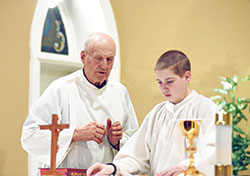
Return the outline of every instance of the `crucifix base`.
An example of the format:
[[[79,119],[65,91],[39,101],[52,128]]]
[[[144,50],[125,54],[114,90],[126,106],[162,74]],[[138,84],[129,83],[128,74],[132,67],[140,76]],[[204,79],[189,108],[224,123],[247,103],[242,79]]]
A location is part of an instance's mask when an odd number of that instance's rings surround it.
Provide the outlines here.
[[[54,173],[55,171],[51,172],[52,171],[48,168],[40,168],[40,175],[43,176],[86,176],[86,173],[87,169],[83,169],[69,168],[57,168],[56,170],[56,173]]]
[[[41,173],[41,176],[64,176],[65,175],[63,171],[59,172],[61,171],[50,170],[45,171],[42,175]]]

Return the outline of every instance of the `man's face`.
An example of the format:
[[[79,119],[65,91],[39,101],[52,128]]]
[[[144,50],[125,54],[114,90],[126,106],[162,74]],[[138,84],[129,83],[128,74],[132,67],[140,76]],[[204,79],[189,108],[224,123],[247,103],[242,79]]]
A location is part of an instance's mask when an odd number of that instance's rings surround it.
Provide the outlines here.
[[[187,71],[184,75],[185,76],[181,77],[178,75],[174,74],[174,72],[170,69],[163,69],[161,70],[157,70],[155,71],[156,77],[156,79],[158,82],[159,87],[161,92],[167,100],[172,102],[175,104],[179,103],[180,102],[189,94],[189,90],[188,85],[190,81],[191,77],[191,72]]]
[[[99,43],[92,45],[90,49],[89,48],[87,52],[82,51],[81,54],[82,62],[84,65],[84,71],[87,78],[91,83],[97,86],[98,86],[102,85],[104,81],[108,79],[109,76],[114,62],[115,52],[115,45],[112,43]]]

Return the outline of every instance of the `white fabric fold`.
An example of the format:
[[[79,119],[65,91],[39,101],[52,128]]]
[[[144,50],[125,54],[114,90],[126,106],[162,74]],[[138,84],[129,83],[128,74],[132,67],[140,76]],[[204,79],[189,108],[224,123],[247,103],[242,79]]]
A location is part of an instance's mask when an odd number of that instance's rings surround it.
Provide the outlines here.
[[[165,170],[168,168],[182,164],[189,165],[188,155],[185,151],[186,145],[186,140],[184,136],[180,125],[179,120],[192,119],[205,119],[200,122],[200,132],[198,137],[196,140],[197,153],[195,155],[195,164],[200,171],[203,172],[209,176],[213,174],[213,170],[215,154],[215,130],[214,126],[215,114],[218,110],[218,108],[214,102],[194,91],[192,91],[181,103],[174,105],[167,101],[156,105],[147,115],[138,131],[132,136],[117,155],[115,156],[114,163],[118,165],[121,171],[122,175],[132,175],[140,173],[146,173],[150,172],[151,175]]]
[[[99,144],[93,141],[77,141],[71,142],[75,127],[86,124],[92,121],[106,125],[107,117],[111,118],[112,122],[119,121],[123,127],[123,137],[120,143],[123,145],[138,128],[138,122],[127,89],[120,83],[110,79],[103,88],[99,89],[89,83],[83,74],[82,70],[79,70],[71,74],[53,81],[30,110],[29,114],[23,126],[23,128],[21,140],[23,148],[30,154],[38,159],[42,164],[44,166],[48,167],[50,164],[50,148],[51,134],[50,130],[40,130],[39,125],[51,124],[52,114],[58,114],[59,119],[57,123],[64,124],[69,124],[71,127],[60,132],[58,141],[59,149],[57,155],[57,166],[60,167],[86,169],[96,162],[106,163],[108,162],[112,162],[114,154],[106,136],[103,143]]]

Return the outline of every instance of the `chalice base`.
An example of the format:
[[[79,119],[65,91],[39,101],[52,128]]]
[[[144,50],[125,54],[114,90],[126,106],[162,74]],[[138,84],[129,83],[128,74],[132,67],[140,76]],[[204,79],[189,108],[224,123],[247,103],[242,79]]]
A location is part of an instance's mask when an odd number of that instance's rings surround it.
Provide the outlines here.
[[[204,174],[199,171],[193,166],[189,167],[183,172],[177,175],[178,176],[205,176],[205,174]]]

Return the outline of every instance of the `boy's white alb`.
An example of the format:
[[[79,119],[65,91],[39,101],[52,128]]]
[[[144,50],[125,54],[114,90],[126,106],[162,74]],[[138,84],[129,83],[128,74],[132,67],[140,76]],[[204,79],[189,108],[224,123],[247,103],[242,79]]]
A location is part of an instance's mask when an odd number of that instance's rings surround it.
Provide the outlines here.
[[[218,110],[218,106],[210,100],[194,91],[192,91],[183,101],[175,105],[174,105],[167,101],[157,105],[149,112],[138,131],[133,135],[123,147],[119,153],[115,156],[114,163],[118,165],[121,171],[122,175],[126,175],[137,174],[138,172],[145,173],[149,172],[152,174],[157,173],[179,164],[183,164],[188,165],[189,162],[187,153],[185,151],[186,146],[184,137],[178,121],[182,119],[183,120],[187,118],[198,119],[209,119],[200,124],[200,131],[199,136],[197,139],[197,147],[198,151],[195,155],[195,164],[197,169],[209,176],[213,175],[215,154],[215,126],[214,124],[215,114]]]

